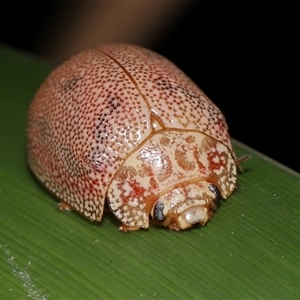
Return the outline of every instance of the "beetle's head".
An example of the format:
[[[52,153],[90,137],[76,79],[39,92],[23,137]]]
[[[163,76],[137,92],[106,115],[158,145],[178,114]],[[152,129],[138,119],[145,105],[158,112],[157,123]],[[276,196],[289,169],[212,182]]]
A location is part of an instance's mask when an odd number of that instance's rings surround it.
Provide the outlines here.
[[[205,181],[190,184],[181,187],[175,188],[160,197],[159,198],[154,205],[151,214],[153,219],[153,223],[167,226],[172,230],[177,231],[187,229],[195,225],[203,225],[213,216],[213,212],[216,208],[221,196],[219,190],[216,185]]]

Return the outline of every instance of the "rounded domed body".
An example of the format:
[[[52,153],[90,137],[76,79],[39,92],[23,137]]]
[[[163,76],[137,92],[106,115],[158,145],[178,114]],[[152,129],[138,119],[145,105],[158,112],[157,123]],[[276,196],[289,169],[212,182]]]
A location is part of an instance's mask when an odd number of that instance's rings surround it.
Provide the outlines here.
[[[204,225],[211,217],[220,197],[227,198],[236,189],[236,160],[232,148],[225,119],[220,111],[213,103],[186,75],[167,59],[149,50],[137,46],[122,44],[109,44],[85,50],[71,57],[52,72],[39,89],[30,107],[27,132],[28,140],[28,158],[31,169],[41,182],[61,200],[61,208],[69,207],[77,211],[92,221],[101,221],[106,200],[112,212],[122,223],[120,230],[135,230],[149,227],[149,216],[154,223],[166,226],[173,230],[182,230],[197,224]]]

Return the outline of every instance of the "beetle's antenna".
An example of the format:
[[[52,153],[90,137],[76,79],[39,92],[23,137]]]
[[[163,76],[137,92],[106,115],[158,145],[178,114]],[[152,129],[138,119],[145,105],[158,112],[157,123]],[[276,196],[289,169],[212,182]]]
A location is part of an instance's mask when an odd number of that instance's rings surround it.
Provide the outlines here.
[[[244,155],[240,157],[235,159],[235,162],[240,172],[243,172],[243,170],[240,164],[241,162],[249,159],[250,157],[251,159],[251,155],[245,154],[247,155]]]

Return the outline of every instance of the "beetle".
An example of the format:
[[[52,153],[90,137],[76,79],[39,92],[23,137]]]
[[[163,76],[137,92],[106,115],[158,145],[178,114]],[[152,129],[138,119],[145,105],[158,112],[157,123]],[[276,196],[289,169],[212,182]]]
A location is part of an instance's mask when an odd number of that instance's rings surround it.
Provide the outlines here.
[[[106,200],[111,211],[121,222],[120,231],[134,231],[140,228],[148,228],[150,222],[178,231],[205,224],[212,216],[220,199],[229,197],[237,187],[237,169],[240,164],[233,151],[224,116],[214,103],[180,70],[166,58],[150,50],[135,45],[119,44],[106,44],[78,52],[51,72],[37,92],[30,106],[27,129],[29,166],[38,179],[60,200],[59,208],[63,210],[70,209],[75,210],[91,221],[101,221]]]

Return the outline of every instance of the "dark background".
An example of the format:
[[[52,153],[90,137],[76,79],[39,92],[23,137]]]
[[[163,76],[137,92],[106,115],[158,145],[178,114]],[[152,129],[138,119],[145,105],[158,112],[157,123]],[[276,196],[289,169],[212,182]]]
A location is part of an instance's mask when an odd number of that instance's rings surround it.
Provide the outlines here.
[[[289,3],[259,1],[261,2],[212,0],[192,1],[190,6],[169,25],[167,29],[156,35],[160,38],[146,40],[140,43],[164,55],[185,71],[218,106],[226,117],[232,137],[259,151],[293,169],[300,173],[299,146],[299,110],[298,105],[299,97],[296,91],[296,83],[299,79],[297,64],[299,54],[297,43],[299,39],[297,8]],[[0,43],[51,60],[56,61],[44,51],[46,45],[52,41],[46,39],[46,35],[62,7],[67,7],[61,2],[41,2],[33,4],[5,4],[2,10]]]

